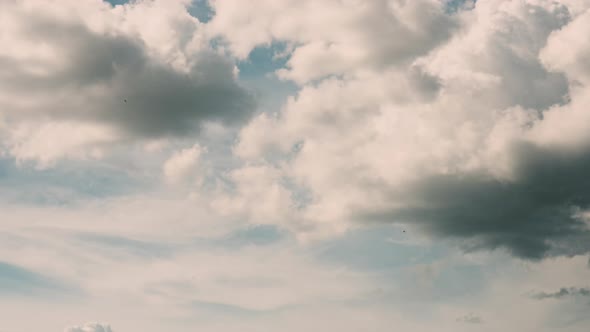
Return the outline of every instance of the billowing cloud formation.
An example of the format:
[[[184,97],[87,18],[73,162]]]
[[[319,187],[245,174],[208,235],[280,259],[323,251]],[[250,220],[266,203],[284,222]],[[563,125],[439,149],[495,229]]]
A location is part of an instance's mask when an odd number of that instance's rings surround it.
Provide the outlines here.
[[[572,305],[588,301],[586,288],[559,288],[564,285],[584,285],[590,277],[586,256],[561,257],[523,264],[509,255],[531,260],[554,256],[587,255],[590,251],[590,215],[589,200],[590,138],[588,42],[590,3],[586,0],[260,0],[256,1],[210,0],[211,14],[195,15],[207,0],[146,0],[128,1],[72,0],[0,0],[0,174],[0,271],[8,296],[0,297],[3,325],[12,330],[60,329],[73,317],[103,317],[124,331],[294,331],[311,330],[430,331],[544,331],[549,330],[588,331],[587,308]],[[243,70],[243,81],[271,93],[265,112],[289,91],[294,93],[281,108],[260,114],[238,129],[252,111],[252,97],[240,86],[235,63]],[[108,325],[96,323],[69,328],[66,332],[112,332]],[[521,289],[550,290],[536,297],[569,299],[573,301],[535,301]],[[457,253],[448,243],[457,243],[467,251],[500,249],[502,253]],[[54,169],[41,171],[11,164],[25,163]],[[268,69],[288,84],[266,77]],[[22,319],[34,311],[37,319]],[[360,227],[384,223],[368,230]]]
[[[356,71],[365,68],[382,69],[393,63],[408,63],[448,38],[458,23],[446,15],[438,0],[402,1],[349,1],[329,0],[320,2],[309,0],[269,0],[257,1],[246,6],[239,0],[220,1],[216,0],[210,2],[216,13],[210,24],[211,31],[223,36],[228,40],[230,48],[237,56],[244,57],[257,45],[270,43],[274,41],[284,41],[291,45],[298,45],[291,54],[286,68],[279,71],[281,77],[294,80],[301,83],[331,75],[339,75]]]
[[[289,161],[282,167],[284,176],[310,192],[311,199],[299,217],[310,224],[323,225],[380,221],[411,224],[434,236],[458,239],[467,250],[504,248],[517,257],[539,259],[547,256],[584,254],[590,251],[590,232],[586,210],[590,208],[588,187],[590,148],[588,102],[590,98],[587,59],[590,49],[587,43],[578,39],[587,32],[590,22],[589,3],[577,1],[484,1],[453,14],[446,14],[441,1],[376,1],[395,7],[401,21],[414,7],[429,8],[427,20],[410,20],[417,26],[411,31],[429,31],[432,18],[442,33],[428,42],[419,42],[413,33],[400,34],[406,43],[399,43],[407,51],[416,41],[420,47],[400,58],[389,52],[376,67],[376,58],[366,57],[329,70],[331,77],[304,86],[297,96],[289,101],[277,116],[261,115],[242,131],[235,153],[247,160],[273,160],[279,153]],[[317,74],[323,67],[313,52],[304,52],[312,43],[278,23],[260,30],[258,26],[247,26],[260,33],[254,35],[293,41],[294,49],[288,70],[278,74],[302,83],[325,75],[298,75],[309,70],[308,64],[317,64]],[[342,50],[356,50],[360,39],[376,47],[380,41],[360,38],[358,34],[343,34],[337,36],[315,36]],[[342,22],[342,31],[363,23],[371,26],[376,17],[362,16],[357,9],[354,21]],[[249,43],[263,42],[229,32],[227,37],[237,51]],[[335,5],[339,9],[364,3],[351,1]],[[341,51],[353,57],[355,52]],[[368,45],[362,50],[374,50]],[[296,15],[288,10],[285,15]]]
[[[47,124],[52,123],[61,128],[73,125],[90,128],[88,136],[74,141],[87,146],[90,142],[107,143],[115,138],[120,139],[187,135],[197,133],[204,122],[213,121],[229,124],[239,123],[248,117],[254,106],[252,95],[236,82],[233,62],[210,48],[202,32],[202,24],[188,14],[186,1],[176,1],[165,7],[162,1],[142,1],[113,8],[101,1],[71,1],[55,3],[29,0],[3,2],[0,6],[2,12],[0,22],[0,99],[1,115],[9,127],[17,130],[42,131],[48,135]],[[55,155],[49,155],[41,149],[33,149],[34,142],[9,133],[7,140],[16,158],[33,159],[36,152],[40,161],[68,154],[71,146],[53,149]],[[43,140],[59,142],[58,132]],[[150,30],[142,21],[151,17]]]
[[[112,332],[111,326],[98,323],[88,323],[82,326],[77,326],[71,327],[66,329],[65,332]]]

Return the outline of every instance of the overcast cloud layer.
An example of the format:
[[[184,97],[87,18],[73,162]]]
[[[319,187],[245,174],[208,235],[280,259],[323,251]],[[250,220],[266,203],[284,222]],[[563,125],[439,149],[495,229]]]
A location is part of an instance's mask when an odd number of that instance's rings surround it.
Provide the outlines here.
[[[590,239],[590,9],[588,0],[148,0],[126,1],[78,0],[0,0],[0,308],[8,317],[0,329],[18,332],[46,329],[70,332],[167,331],[299,331],[303,330],[440,331],[587,331]],[[39,313],[35,320],[27,319],[32,309]]]

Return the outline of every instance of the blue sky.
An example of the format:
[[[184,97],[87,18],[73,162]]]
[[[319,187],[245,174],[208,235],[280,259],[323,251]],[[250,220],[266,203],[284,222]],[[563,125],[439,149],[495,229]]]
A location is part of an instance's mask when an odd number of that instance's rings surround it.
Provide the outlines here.
[[[590,326],[590,201],[588,193],[590,72],[584,60],[589,54],[590,4],[579,0],[539,1],[482,0],[268,1],[215,0],[59,1],[28,0],[0,5],[0,166],[0,331],[28,332],[38,330],[75,332],[174,331],[300,331],[304,330],[375,331],[587,331]]]

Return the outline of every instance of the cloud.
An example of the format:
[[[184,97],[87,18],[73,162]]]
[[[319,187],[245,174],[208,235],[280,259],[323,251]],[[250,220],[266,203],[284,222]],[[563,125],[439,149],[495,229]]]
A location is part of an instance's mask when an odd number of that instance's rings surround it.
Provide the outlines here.
[[[74,15],[62,17],[56,10],[46,10],[44,2],[28,0],[27,4],[9,1],[2,4],[3,15],[0,60],[0,101],[2,115],[9,127],[30,126],[44,128],[45,139],[55,146],[54,153],[33,148],[35,137],[23,138],[9,129],[7,135],[11,144],[10,151],[19,159],[37,159],[44,163],[69,153],[72,147],[119,140],[185,136],[197,134],[206,122],[217,122],[227,125],[239,124],[247,119],[254,108],[253,95],[236,82],[233,62],[208,47],[199,33],[200,24],[185,11],[159,17],[153,25],[166,27],[162,20],[176,25],[178,34],[171,36],[146,32],[144,23],[140,28],[134,21],[140,13],[149,15],[158,2],[145,1],[114,8],[99,3],[94,5],[69,2],[62,4],[67,9],[82,11],[80,18]],[[46,128],[48,122],[57,127],[80,126],[103,128],[100,135],[90,134],[60,147],[59,131],[51,134]],[[176,38],[189,38],[184,44],[175,45]],[[163,49],[162,40],[167,37],[168,47]]]
[[[581,296],[586,297],[590,297],[590,289],[582,288],[578,288],[572,287],[570,288],[561,288],[559,291],[551,293],[541,292],[530,295],[532,299],[540,300],[549,299],[561,299],[566,297]]]
[[[588,44],[582,37],[588,29],[590,3],[583,0],[462,1],[426,0],[262,0],[258,1],[216,0],[191,6],[190,0],[139,0],[115,7],[99,0],[0,0],[0,140],[2,145],[0,205],[0,262],[0,289],[0,307],[7,328],[19,330],[57,329],[72,317],[106,317],[121,330],[160,331],[299,331],[303,330],[374,331],[467,331],[472,329],[542,331],[588,314],[573,311],[571,301],[533,301],[518,289],[558,290],[532,294],[538,298],[588,299],[587,288],[558,288],[562,285],[584,285],[590,272],[585,254],[590,252],[590,211],[589,200],[590,140]],[[297,83],[299,91],[274,113],[259,114],[235,136],[236,128],[247,122],[255,108],[253,96],[239,84],[239,77],[267,86],[277,83],[259,72],[279,68],[274,74]],[[54,279],[78,285],[85,296],[48,302],[42,295],[57,284]],[[108,324],[91,323],[69,328],[65,332],[112,332]],[[284,61],[257,63],[278,48],[284,46]],[[587,321],[579,320],[565,328],[587,331]],[[13,167],[11,157],[18,162],[52,170]],[[201,22],[188,12],[204,9]],[[235,63],[250,72],[240,77]],[[283,96],[282,87],[265,90]],[[463,248],[468,254],[447,246],[451,243]],[[37,319],[22,319],[34,311]]]
[[[163,167],[163,171],[167,181],[171,183],[177,183],[186,180],[198,170],[196,168],[202,151],[199,145],[194,145],[193,147],[181,150],[174,153],[165,163]]]
[[[467,324],[482,324],[483,322],[483,320],[479,317],[471,313],[462,317],[457,318],[456,321],[459,322]]]
[[[459,175],[441,175],[424,178],[409,186],[403,192],[391,193],[389,197],[393,201],[399,202],[403,206],[375,218],[383,220],[397,220],[416,224],[439,236],[463,238],[463,246],[468,249],[494,248],[503,247],[509,249],[515,256],[531,259],[538,259],[548,255],[576,255],[590,252],[590,231],[579,211],[590,208],[586,193],[588,170],[590,166],[590,156],[586,152],[570,154],[553,150],[540,149],[530,145],[524,145],[515,150],[513,159],[519,172],[515,180],[502,181],[481,173],[467,173]]]
[[[232,0],[228,1],[211,1],[212,7],[216,13],[208,27],[211,33],[222,36],[228,43],[231,50],[239,57],[245,58],[255,46],[267,45],[274,41],[284,41],[295,46],[285,69],[278,70],[279,77],[296,81],[301,84],[328,76],[355,72],[365,68],[384,69],[388,64],[410,62],[417,56],[424,54],[450,37],[458,24],[452,17],[445,15],[442,2],[435,0],[403,1],[392,1],[380,0],[367,2],[330,0],[319,3],[317,1],[267,0],[245,5],[242,1]]]
[[[283,174],[280,169],[268,164],[244,165],[227,173],[226,181],[230,182],[228,186],[220,187],[214,195],[208,194],[210,201],[210,206],[221,216],[232,218],[238,218],[249,221],[255,224],[277,224],[282,223],[288,228],[289,224],[284,222],[297,217],[297,213],[291,196],[291,192],[285,185]]]
[[[590,66],[587,60],[590,50],[590,43],[585,39],[581,37],[582,31],[586,31],[590,26],[590,12],[586,11],[561,30],[553,32],[547,41],[547,45],[540,54],[540,58],[547,67],[555,71],[561,71],[565,73],[571,81],[584,84],[590,83]]]
[[[246,160],[275,160],[282,155],[281,171],[296,184],[308,190],[310,198],[305,201],[300,217],[318,228],[330,224],[346,227],[375,222],[405,223],[437,238],[454,239],[467,251],[503,249],[523,259],[539,259],[550,256],[577,255],[590,252],[590,231],[583,212],[590,207],[587,189],[590,148],[587,103],[590,97],[584,74],[585,43],[574,44],[568,50],[568,58],[557,58],[558,47],[579,35],[589,18],[579,3],[526,1],[522,2],[489,1],[479,2],[471,9],[459,11],[449,19],[459,30],[448,30],[451,37],[424,44],[425,49],[411,54],[412,62],[390,60],[381,67],[355,63],[353,72],[344,67],[332,71],[337,75],[303,87],[276,116],[259,115],[242,131],[234,152]],[[312,62],[316,55],[309,53],[305,58]],[[406,41],[412,43],[411,33]],[[425,6],[433,3],[418,2]]]
[[[106,146],[116,140],[117,136],[113,129],[107,126],[81,122],[63,121],[47,122],[37,124],[23,123],[16,125],[12,130],[7,140],[4,144],[8,147],[10,155],[14,156],[18,164],[35,160],[37,168],[42,169],[52,166],[60,159],[64,158],[79,159],[97,159],[101,157]]]
[[[68,328],[65,329],[64,332],[112,332],[112,328],[108,325],[97,323],[87,323],[81,326],[76,326]]]

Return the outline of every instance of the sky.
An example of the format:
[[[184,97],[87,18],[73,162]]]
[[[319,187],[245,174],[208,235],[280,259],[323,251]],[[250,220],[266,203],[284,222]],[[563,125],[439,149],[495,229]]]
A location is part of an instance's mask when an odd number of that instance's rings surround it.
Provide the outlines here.
[[[586,331],[590,329],[590,110],[590,2],[586,0],[112,0],[0,0],[0,295],[0,332],[225,332],[326,331],[355,332]]]

